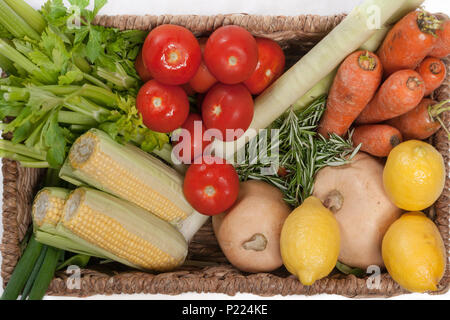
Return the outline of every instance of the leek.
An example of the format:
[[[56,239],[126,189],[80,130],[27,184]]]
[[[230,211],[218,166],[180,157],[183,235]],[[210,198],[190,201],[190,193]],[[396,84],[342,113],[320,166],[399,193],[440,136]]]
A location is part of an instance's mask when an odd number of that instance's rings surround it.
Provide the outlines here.
[[[285,113],[288,108],[311,89],[317,83],[326,77],[331,72],[350,54],[356,50],[376,33],[376,29],[369,25],[373,17],[372,9],[375,7],[379,9],[379,21],[382,26],[408,1],[404,0],[395,1],[389,0],[367,0],[357,7],[334,29],[299,61],[262,94],[255,100],[255,114],[249,130],[235,142],[223,142],[215,139],[212,146],[216,156],[226,159],[233,163],[235,152],[245,146],[248,141],[256,137],[258,130],[266,128],[275,120]]]
[[[375,34],[358,49],[365,50],[373,52],[377,50],[394,23],[401,19],[404,15],[420,6],[425,0],[407,0],[405,4],[400,8],[397,11],[381,28],[377,30]],[[311,104],[315,99],[325,94],[327,94],[333,82],[336,71],[335,70],[319,82],[309,91],[293,105],[294,110],[300,110]]]

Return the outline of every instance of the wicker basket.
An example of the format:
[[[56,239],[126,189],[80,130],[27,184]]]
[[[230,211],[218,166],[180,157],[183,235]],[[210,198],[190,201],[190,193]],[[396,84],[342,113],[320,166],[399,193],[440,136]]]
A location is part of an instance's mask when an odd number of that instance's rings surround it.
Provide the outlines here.
[[[304,286],[283,268],[272,273],[248,274],[241,272],[230,265],[222,253],[213,234],[211,223],[207,223],[196,236],[189,247],[189,259],[202,262],[201,266],[184,266],[174,272],[153,274],[135,271],[118,264],[94,266],[82,271],[81,290],[71,290],[66,287],[67,273],[58,272],[49,289],[49,295],[84,297],[97,294],[167,294],[174,295],[187,292],[208,293],[221,293],[232,295],[239,293],[250,293],[262,296],[291,295],[337,294],[349,297],[388,297],[407,293],[386,274],[382,274],[379,289],[368,289],[367,280],[334,272],[328,278],[318,281],[312,286]],[[149,30],[158,25],[169,23],[182,25],[193,31],[197,36],[206,35],[222,25],[235,24],[246,28],[256,36],[269,37],[279,42],[286,51],[289,66],[297,60],[342,20],[345,15],[338,15],[325,17],[306,15],[293,17],[240,15],[198,16],[99,16],[96,20],[97,24],[109,27]],[[20,256],[20,243],[30,223],[30,204],[43,175],[43,170],[27,169],[21,168],[16,162],[3,159],[4,186],[3,223],[4,227],[3,240],[1,248],[3,257],[2,274],[4,284],[6,284]],[[450,180],[447,178],[445,191],[432,211],[432,217],[438,226],[444,240],[447,252],[450,248],[449,225],[449,194]],[[446,135],[442,130],[432,138],[432,142],[444,156],[449,173],[449,143]],[[450,284],[450,264],[447,269],[436,293],[441,294],[448,291]],[[448,78],[445,84],[434,95],[439,100],[448,99],[450,91]],[[444,120],[446,124],[450,122],[448,113]],[[447,59],[447,69],[450,64]]]

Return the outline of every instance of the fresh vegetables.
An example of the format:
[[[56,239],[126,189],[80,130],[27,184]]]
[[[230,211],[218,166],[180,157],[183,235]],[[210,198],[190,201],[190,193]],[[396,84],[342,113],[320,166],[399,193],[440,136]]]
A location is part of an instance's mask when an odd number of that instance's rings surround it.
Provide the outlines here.
[[[213,229],[223,252],[231,263],[240,270],[248,272],[271,272],[282,266],[282,262],[280,250],[280,235],[284,222],[291,212],[290,207],[284,202],[282,193],[275,187],[260,181],[248,181],[241,184],[238,199],[233,207],[223,214],[213,217]]]
[[[189,103],[188,96],[180,86],[166,85],[155,80],[149,80],[140,90],[136,102],[138,109],[143,118],[144,124],[153,131],[165,133],[169,133],[180,127],[186,120],[189,114]]]
[[[134,62],[147,33],[141,31],[122,31],[95,26],[91,24],[96,14],[106,2],[96,1],[93,12],[86,9],[89,2],[73,2],[72,9],[80,12],[85,17],[79,28],[71,28],[72,14],[61,1],[53,0],[47,2],[42,9],[42,15],[28,6],[22,1],[15,1],[10,7],[3,1],[0,22],[10,33],[5,35],[8,40],[0,39],[0,56],[14,63],[16,71],[10,69],[11,74],[8,78],[0,80],[0,112],[2,118],[10,116],[17,117],[11,123],[2,125],[3,132],[13,132],[12,144],[2,147],[3,154],[21,160],[22,165],[33,167],[47,167],[60,168],[71,145],[79,135],[93,127],[102,129],[119,142],[132,142],[149,152],[163,147],[169,140],[167,135],[153,132],[144,126],[135,106],[135,98],[139,84],[139,79],[134,67]],[[42,23],[35,22],[44,19],[47,26],[42,33]]]
[[[179,85],[187,83],[194,77],[200,65],[202,57],[199,44],[192,32],[185,28],[180,26],[167,24],[156,27],[150,32],[145,41],[143,48],[143,60],[153,78],[167,85]]]
[[[258,47],[258,62],[255,70],[249,79],[247,79],[244,83],[249,90],[253,95],[259,95],[268,87],[281,76],[285,68],[285,55],[278,43],[270,39],[260,38],[256,38],[256,42]]]
[[[341,136],[348,132],[351,125],[361,112],[367,105],[373,97],[380,84],[383,72],[383,68],[378,57],[374,54],[367,51],[356,51],[345,59],[339,68],[330,91],[327,101],[327,107],[319,128],[319,133],[328,139],[330,132]]]
[[[303,285],[311,285],[316,281],[325,277],[331,273],[337,262],[340,248],[341,237],[338,223],[330,210],[324,207],[319,199],[312,196],[305,200],[301,206],[294,210],[286,220],[283,226],[281,233],[280,245],[282,258],[284,264],[290,273],[297,276]]]
[[[411,12],[404,17],[390,30],[377,53],[384,68],[385,75],[388,76],[400,70],[407,69],[415,69],[419,64],[432,50],[438,38],[435,33],[441,27],[441,22],[432,15],[422,10]]]
[[[400,208],[405,210],[414,211],[423,210],[433,205],[440,196],[444,188],[446,178],[445,165],[442,155],[432,146],[424,142],[416,140],[409,140],[399,145],[393,149],[388,158],[384,169],[383,178],[385,190],[390,199]]]
[[[260,146],[264,146],[264,150],[259,149],[256,153],[250,149],[246,149],[245,156],[236,167],[242,182],[250,179],[266,181],[280,189],[283,193],[286,201],[293,207],[297,207],[312,194],[315,176],[319,170],[327,166],[339,166],[349,164],[359,149],[352,146],[351,135],[347,140],[333,134],[329,140],[315,133],[325,109],[325,98],[321,97],[304,110],[297,112],[291,109],[286,116],[276,121],[273,125],[273,129],[279,129],[279,135],[274,139],[265,135],[261,135],[254,141]],[[278,154],[279,158],[275,168],[271,159]]]
[[[221,82],[225,84],[238,84],[250,78],[255,70],[258,62],[258,47],[255,39],[247,30],[239,26],[229,25],[217,29],[208,39],[204,52],[204,57],[206,65],[211,73]]]
[[[215,140],[212,147],[217,156],[231,161],[236,151],[244,147],[250,139],[256,137],[258,130],[269,126],[287,111],[289,107],[310,90],[317,83],[323,79],[331,72],[350,54],[356,50],[375,33],[376,29],[369,26],[366,21],[371,21],[371,8],[375,6],[380,9],[379,21],[382,26],[394,13],[405,5],[406,1],[376,0],[367,0],[357,7],[321,41],[304,56],[301,60],[285,73],[267,90],[255,100],[255,115],[249,130],[235,142],[226,142]]]
[[[63,250],[90,256],[105,258],[100,252],[92,250],[92,249],[80,243],[74,241],[61,235],[57,228],[58,225],[62,220],[64,214],[63,212],[66,201],[71,191],[67,189],[52,187],[47,187],[39,191],[34,200],[32,209],[33,227],[34,235],[37,241],[46,245],[59,248]]]
[[[381,157],[387,157],[394,147],[395,147],[403,141],[402,135],[399,130],[391,126],[383,124],[377,124],[373,125],[364,125],[356,127],[353,133],[353,143],[355,147],[361,144],[361,151],[366,152],[374,156]]]
[[[249,127],[254,115],[254,105],[252,96],[246,87],[241,84],[234,85],[216,84],[208,93],[204,99],[202,106],[202,114],[204,123],[207,129],[214,129],[218,131],[216,138],[223,141],[232,141],[238,139]]]
[[[206,93],[213,85],[217,83],[217,80],[211,73],[208,69],[203,58],[198,70],[194,77],[190,80],[189,84],[195,92],[200,93]],[[206,45],[207,38],[202,38],[198,40],[202,51],[202,56],[204,53],[204,49]]]
[[[444,58],[450,54],[450,21],[448,17],[445,17],[445,19],[442,23],[442,26],[436,32],[438,38],[432,50],[429,55],[435,57],[440,58]]]
[[[416,70],[419,73],[423,80],[425,85],[425,96],[429,96],[434,90],[441,86],[441,85],[445,79],[446,75],[446,67],[444,63],[439,59],[431,57],[429,57],[423,60]]]
[[[235,203],[239,193],[239,178],[233,166],[225,162],[221,159],[208,156],[205,156],[199,164],[195,163],[190,166],[186,173],[183,188],[184,194],[188,202],[199,212],[205,215],[212,216],[219,214],[229,209]]]
[[[447,131],[449,137],[450,137],[450,133],[440,117],[441,114],[449,110],[449,106],[447,106],[450,100],[446,100],[439,103],[426,98],[414,109],[400,116],[389,120],[387,124],[396,128],[402,133],[403,137],[407,140],[415,139],[420,140],[425,140],[437,132],[441,128]]]
[[[423,80],[419,74],[412,70],[400,70],[391,75],[382,85],[372,100],[360,114],[356,121],[359,124],[376,123],[396,117],[409,111],[416,107],[424,97],[425,89]]]
[[[390,225],[400,217],[402,211],[393,204],[384,191],[383,182],[383,166],[381,162],[365,153],[360,152],[355,157],[351,164],[339,168],[327,167],[321,170],[317,175],[314,186],[314,196],[321,200],[325,207],[332,211],[339,224],[341,235],[341,247],[339,255],[339,261],[351,267],[356,267],[365,270],[371,265],[384,266],[381,251],[381,243],[384,235]]]
[[[368,51],[376,51],[381,44],[394,23],[408,13],[414,10],[422,4],[425,0],[407,0],[402,4],[385,24],[378,28],[374,35],[358,49]],[[316,99],[321,96],[327,94],[333,82],[335,76],[336,70],[334,70],[321,80],[322,81],[317,82],[313,88],[311,89],[293,104],[293,108],[296,110],[306,107]]]
[[[131,145],[120,145],[103,132],[93,129],[80,137],[71,148],[67,161],[60,173],[61,178],[75,185],[86,184],[114,195],[137,205],[161,218],[174,224],[189,241],[194,234],[204,223],[206,219],[192,208],[183,196],[182,185],[182,177],[173,169],[165,165],[161,161]]]
[[[438,290],[438,284],[445,274],[447,259],[444,243],[438,229],[434,223],[421,212],[410,212],[405,214],[399,219],[392,224],[384,237],[382,247],[383,257],[388,271],[392,278],[404,288],[410,291],[415,292],[435,291]]]
[[[80,188],[71,193],[65,205],[62,220],[58,227],[60,234],[74,241],[89,247],[94,251],[98,251],[110,259],[138,269],[153,270],[169,270],[175,268],[183,263],[187,254],[187,244],[185,239],[173,226],[145,210],[129,202],[99,191],[87,188]]]
[[[174,155],[183,163],[187,165],[191,164],[196,159],[200,157],[204,154],[205,150],[211,142],[206,138],[206,128],[203,123],[201,116],[195,113],[191,113],[185,123],[180,127],[185,131],[183,132],[175,131],[172,136],[172,140],[174,143],[174,147],[171,153]]]

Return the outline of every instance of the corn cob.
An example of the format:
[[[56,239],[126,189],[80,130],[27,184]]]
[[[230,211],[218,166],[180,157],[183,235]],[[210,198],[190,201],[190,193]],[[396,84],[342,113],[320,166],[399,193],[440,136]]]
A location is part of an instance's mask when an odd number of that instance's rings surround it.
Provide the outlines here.
[[[41,243],[71,252],[102,258],[106,258],[104,255],[97,251],[82,245],[60,234],[57,228],[62,219],[64,206],[67,198],[70,193],[70,190],[59,188],[44,188],[37,194],[33,203],[32,210],[33,227],[36,240]]]
[[[33,202],[32,213],[33,221],[35,228],[40,228],[44,226],[44,225],[48,225],[55,228],[55,229],[61,218],[66,199],[70,192],[69,190],[60,188],[44,188],[36,195],[34,203]]]
[[[58,232],[85,246],[100,252],[108,258],[139,269],[165,271],[175,268],[183,263],[187,255],[187,244],[184,238],[172,225],[149,213],[145,210],[128,202],[103,192],[87,188],[79,188],[71,194],[65,204],[62,222],[57,228]]]
[[[89,185],[135,204],[176,226],[189,242],[199,228],[205,223],[208,218],[196,212],[184,198],[182,187],[184,178],[174,170],[156,158],[131,145],[122,145],[113,140],[105,133],[94,128],[79,138],[73,145],[65,164],[60,173],[61,178],[79,186],[84,184]]]

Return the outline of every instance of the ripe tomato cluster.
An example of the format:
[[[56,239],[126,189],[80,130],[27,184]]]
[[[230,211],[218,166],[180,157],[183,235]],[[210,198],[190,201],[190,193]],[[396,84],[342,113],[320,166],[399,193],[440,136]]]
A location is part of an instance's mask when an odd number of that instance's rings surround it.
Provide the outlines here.
[[[180,150],[176,155],[184,164],[195,163],[190,166],[185,177],[184,192],[187,199],[196,210],[207,215],[218,214],[230,208],[237,198],[239,187],[239,179],[234,167],[212,156],[206,156],[204,151],[213,139],[225,141],[234,141],[244,134],[250,126],[254,115],[254,103],[253,96],[260,94],[281,75],[285,67],[285,55],[277,43],[269,39],[255,38],[245,29],[237,26],[225,26],[218,29],[208,38],[197,39],[187,28],[174,25],[163,25],[151,30],[135,63],[138,74],[145,83],[140,90],[137,97],[137,107],[146,126],[153,131],[173,134],[174,145]],[[190,112],[189,95],[196,95],[200,114]],[[190,134],[177,136],[176,132],[179,127]]]

